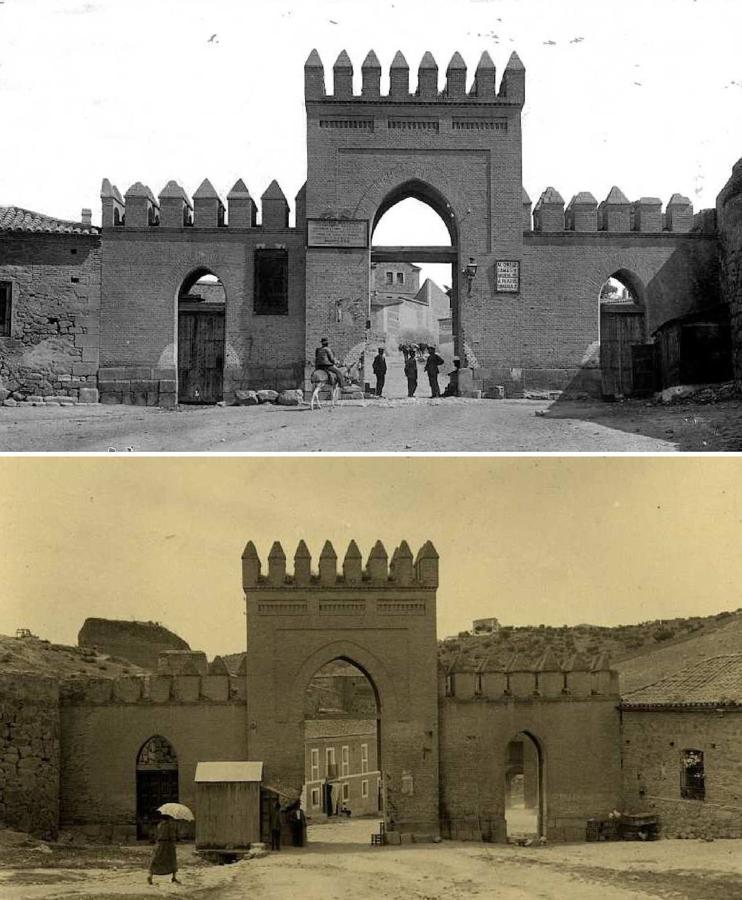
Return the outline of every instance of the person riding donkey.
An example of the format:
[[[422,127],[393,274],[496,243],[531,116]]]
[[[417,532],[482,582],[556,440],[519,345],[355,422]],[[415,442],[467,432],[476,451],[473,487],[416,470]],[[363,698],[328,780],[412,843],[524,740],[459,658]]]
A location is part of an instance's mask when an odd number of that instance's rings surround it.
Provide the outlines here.
[[[341,387],[344,386],[344,377],[338,367],[338,363],[330,347],[328,338],[324,337],[321,340],[321,346],[315,349],[315,369],[324,371],[333,374]],[[332,380],[328,375],[328,383],[333,384]]]

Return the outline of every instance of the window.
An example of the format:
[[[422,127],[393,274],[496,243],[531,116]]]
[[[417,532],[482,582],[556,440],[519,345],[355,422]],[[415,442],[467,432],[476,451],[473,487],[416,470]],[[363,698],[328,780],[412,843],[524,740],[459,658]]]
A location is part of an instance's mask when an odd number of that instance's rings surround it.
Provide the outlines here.
[[[310,753],[310,780],[313,781],[319,780],[319,748],[311,748]]]
[[[333,747],[327,747],[325,753],[326,775],[327,778],[336,777],[337,773],[336,765],[335,748]]]
[[[397,284],[404,284],[404,273],[400,272],[396,272],[396,278]]]
[[[11,282],[0,282],[0,336],[10,336],[11,332],[11,306],[12,286]]]
[[[288,315],[288,255],[286,250],[278,249],[259,249],[255,253],[254,313],[258,315]]]
[[[347,776],[350,774],[349,755],[349,746],[342,746],[341,751],[341,776]]]
[[[450,697],[455,696],[455,678],[454,674],[447,674],[445,677],[445,696]]]
[[[362,798],[367,799],[369,795],[369,791],[368,780],[364,779],[361,782],[361,794]]]
[[[368,744],[363,743],[365,744],[361,744],[361,773],[365,773],[368,772],[369,761],[368,756]]]
[[[319,788],[313,788],[311,791],[311,805],[313,809],[319,808],[320,804],[320,792]]]
[[[474,692],[475,696],[481,696],[483,692],[483,677],[481,673],[475,673],[475,685]]]
[[[348,801],[349,799],[349,783],[345,782],[342,785],[342,791],[341,798],[343,802]]]
[[[386,272],[385,275],[386,283],[390,285],[394,284],[394,273],[392,272]]]
[[[687,749],[682,751],[681,758],[681,797],[685,799],[700,800],[705,800],[705,788],[704,755],[702,751],[694,749]]]

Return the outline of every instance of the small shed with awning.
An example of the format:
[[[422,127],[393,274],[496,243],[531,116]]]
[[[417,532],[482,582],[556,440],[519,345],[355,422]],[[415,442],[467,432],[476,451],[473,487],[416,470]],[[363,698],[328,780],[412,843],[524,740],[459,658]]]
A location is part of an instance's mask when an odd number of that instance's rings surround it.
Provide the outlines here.
[[[196,791],[196,850],[235,851],[249,849],[250,845],[261,840],[261,785],[263,774],[263,763],[250,761],[198,762],[195,775]]]

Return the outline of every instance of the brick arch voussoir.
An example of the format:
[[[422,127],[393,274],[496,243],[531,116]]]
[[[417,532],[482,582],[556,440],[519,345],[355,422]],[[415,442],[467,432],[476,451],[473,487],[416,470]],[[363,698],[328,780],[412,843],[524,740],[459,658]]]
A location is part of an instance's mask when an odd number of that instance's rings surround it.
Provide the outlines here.
[[[399,718],[399,703],[393,679],[383,661],[365,646],[352,640],[330,641],[316,650],[304,660],[293,680],[290,690],[291,718],[297,720],[302,719],[304,715],[304,696],[312,678],[322,666],[339,658],[347,660],[362,670],[372,683],[377,695],[381,715],[394,719]]]
[[[426,183],[447,202],[454,213],[456,232],[460,233],[460,225],[466,214],[466,203],[457,198],[448,173],[439,165],[428,163],[416,165],[411,162],[396,166],[381,177],[369,184],[359,198],[353,214],[354,218],[367,219],[371,224],[374,220],[378,209],[389,195],[407,182],[417,181]]]

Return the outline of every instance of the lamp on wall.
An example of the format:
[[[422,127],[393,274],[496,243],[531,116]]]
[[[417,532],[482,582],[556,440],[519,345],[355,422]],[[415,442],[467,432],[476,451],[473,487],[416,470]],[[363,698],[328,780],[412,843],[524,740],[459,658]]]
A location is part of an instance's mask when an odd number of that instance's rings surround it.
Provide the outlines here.
[[[476,275],[477,269],[478,268],[474,257],[469,257],[468,263],[463,270],[463,273],[467,280],[467,295],[471,294],[472,283]]]

